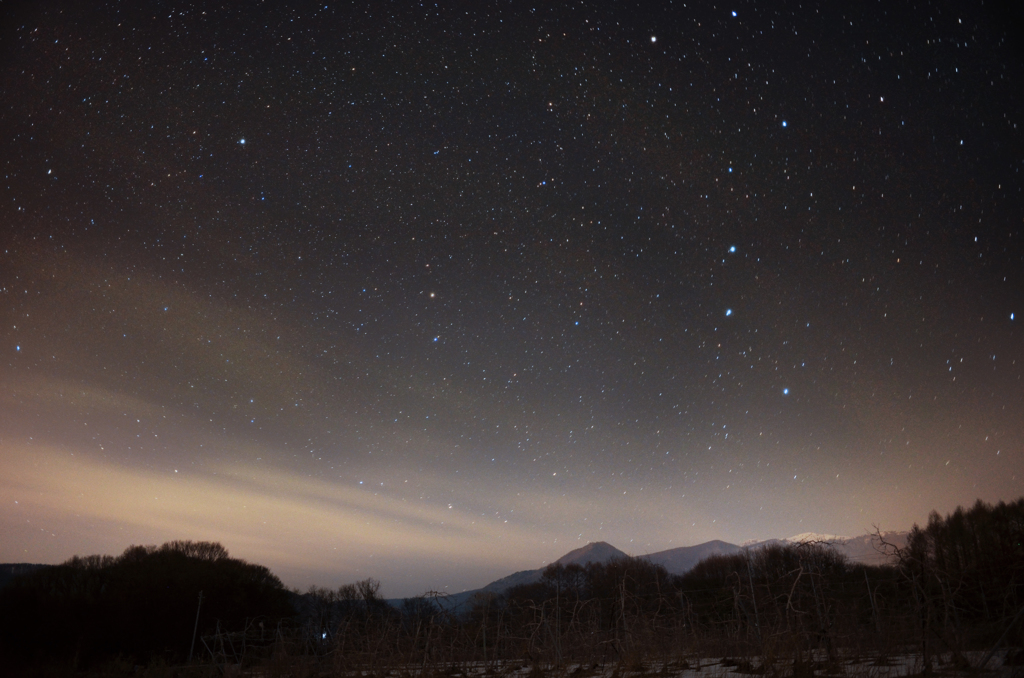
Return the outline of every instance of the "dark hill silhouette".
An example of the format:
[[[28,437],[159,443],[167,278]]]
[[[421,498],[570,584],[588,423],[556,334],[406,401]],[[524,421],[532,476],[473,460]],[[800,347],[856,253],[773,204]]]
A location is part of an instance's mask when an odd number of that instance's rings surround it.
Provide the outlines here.
[[[255,616],[265,616],[271,622],[294,614],[286,588],[267,568],[229,557],[227,550],[217,543],[178,541],[159,546],[131,546],[120,556],[77,556],[60,565],[36,568],[14,577],[0,592],[0,654],[22,667],[72,661],[84,669],[120,654],[144,663],[159,657],[170,664],[187,660],[194,628],[202,635],[222,624],[234,629]],[[204,595],[201,609],[197,603],[200,590]]]

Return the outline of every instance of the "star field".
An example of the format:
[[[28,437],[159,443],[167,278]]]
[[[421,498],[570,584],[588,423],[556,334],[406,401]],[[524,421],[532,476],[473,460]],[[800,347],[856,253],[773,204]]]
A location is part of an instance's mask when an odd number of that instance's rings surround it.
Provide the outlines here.
[[[178,538],[219,540],[235,555],[268,565],[290,585],[335,584],[374,575],[389,596],[471,588],[600,539],[637,554],[717,539],[738,542],[812,531],[856,535],[875,526],[897,530],[974,500],[1010,500],[1024,494],[1024,350],[1019,320],[1024,292],[1024,47],[1019,10],[904,2],[821,8],[792,2],[619,6],[612,3],[262,4],[247,9],[186,4],[47,2],[10,11],[0,42],[0,357],[1,562],[45,562]]]

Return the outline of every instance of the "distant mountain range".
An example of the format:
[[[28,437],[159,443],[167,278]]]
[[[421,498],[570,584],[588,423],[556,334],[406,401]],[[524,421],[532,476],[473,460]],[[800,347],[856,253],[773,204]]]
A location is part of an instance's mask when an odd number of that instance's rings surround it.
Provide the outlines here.
[[[789,538],[745,542],[741,545],[715,540],[692,546],[680,547],[639,556],[664,567],[671,574],[685,574],[705,558],[716,555],[727,555],[774,544],[794,544],[814,542],[828,544],[854,562],[875,565],[885,564],[887,558],[877,550],[878,540],[874,535],[867,534],[857,537],[846,537],[813,533],[803,533]],[[519,571],[496,580],[479,589],[448,595],[447,600],[452,606],[459,606],[475,594],[483,592],[499,594],[511,588],[540,581],[544,568]],[[630,555],[603,541],[593,542],[565,554],[553,563],[564,565],[573,564],[603,563]],[[880,535],[886,542],[902,548],[905,544],[908,531],[887,531]]]
[[[866,564],[877,565],[887,562],[885,556],[876,549],[878,538],[868,534],[857,537],[845,537],[812,533],[803,533],[789,538],[745,542],[741,545],[715,540],[692,546],[680,547],[639,556],[664,567],[671,574],[684,575],[702,560],[715,555],[727,555],[772,544],[791,544],[813,542],[829,544],[852,561]],[[540,581],[543,568],[515,572],[492,582],[481,588],[449,595],[446,599],[450,605],[457,607],[479,592],[499,594],[513,587]],[[590,563],[605,563],[615,559],[631,557],[607,542],[593,542],[565,554],[554,562],[562,565],[575,564],[584,566]],[[6,585],[12,577],[47,565],[22,564],[0,564],[0,587]],[[881,533],[881,537],[888,543],[900,547],[905,545],[908,532],[891,531]]]
[[[887,562],[887,557],[878,550],[879,542],[877,535],[866,534],[858,537],[848,537],[811,533],[803,533],[786,539],[748,542],[744,543],[743,548],[756,547],[775,543],[790,544],[813,542],[823,543],[832,545],[837,551],[845,555],[850,561],[872,565],[880,565]],[[887,531],[879,533],[881,538],[887,543],[900,548],[905,547],[908,531]]]
[[[729,555],[741,551],[742,547],[719,540],[714,540],[693,546],[681,547],[652,553],[643,557],[655,564],[663,566],[668,571],[673,574],[682,574],[690,570],[702,560],[713,555]]]

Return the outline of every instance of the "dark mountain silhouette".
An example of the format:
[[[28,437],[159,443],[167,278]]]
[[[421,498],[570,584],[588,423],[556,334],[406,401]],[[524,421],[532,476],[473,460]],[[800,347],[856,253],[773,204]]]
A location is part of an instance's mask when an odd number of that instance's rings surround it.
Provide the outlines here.
[[[540,569],[519,571],[512,574],[489,583],[480,590],[494,593],[499,593],[513,587],[536,582],[540,580],[542,570]]]
[[[569,552],[558,559],[554,562],[561,565],[576,564],[583,566],[591,562],[606,563],[614,559],[629,558],[627,554],[604,541],[587,543],[587,545]]]
[[[693,546],[678,547],[641,556],[654,564],[663,566],[670,574],[683,575],[690,571],[701,561],[711,556],[736,554],[744,550],[773,545],[783,545],[810,542],[828,543],[853,562],[876,565],[884,563],[886,558],[875,547],[877,541],[874,535],[868,534],[852,538],[807,533],[788,538],[746,542],[742,546],[718,540],[714,540]],[[479,589],[453,594],[447,597],[447,604],[457,608],[480,592],[499,594],[516,586],[531,584],[540,581],[543,568],[519,571],[496,580]],[[630,557],[626,553],[603,541],[593,542],[565,554],[554,562],[561,565],[578,564],[582,566],[592,562],[605,563],[614,559]],[[908,532],[903,531],[882,532],[882,537],[888,542],[900,547],[905,544]]]
[[[729,555],[743,550],[739,546],[719,540],[715,540],[693,546],[679,547],[642,556],[654,564],[663,566],[670,574],[684,574],[693,568],[698,562],[712,555]]]
[[[627,558],[628,554],[603,541],[589,543],[585,546],[568,552],[554,562],[561,565],[576,564],[583,566],[592,562],[606,563],[611,560],[621,558]],[[481,591],[493,593],[500,593],[515,586],[534,583],[540,581],[543,568],[519,571],[490,583],[483,587]]]
[[[479,593],[499,594],[514,587],[539,582],[544,568],[518,571],[494,581],[481,588],[457,593],[446,596],[442,604],[451,609],[458,609],[475,595]],[[630,557],[626,553],[603,541],[593,542],[565,554],[554,562],[561,565],[577,564],[583,566],[589,563],[605,563],[611,560]],[[402,600],[390,600],[393,605],[401,604]]]

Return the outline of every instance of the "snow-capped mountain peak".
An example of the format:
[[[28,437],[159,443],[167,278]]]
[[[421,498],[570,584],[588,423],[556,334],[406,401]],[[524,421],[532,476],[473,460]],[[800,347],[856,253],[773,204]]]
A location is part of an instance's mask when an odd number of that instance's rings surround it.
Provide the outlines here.
[[[823,542],[828,543],[845,543],[851,539],[848,537],[830,534],[825,534],[809,532],[805,532],[782,540],[789,543]]]

